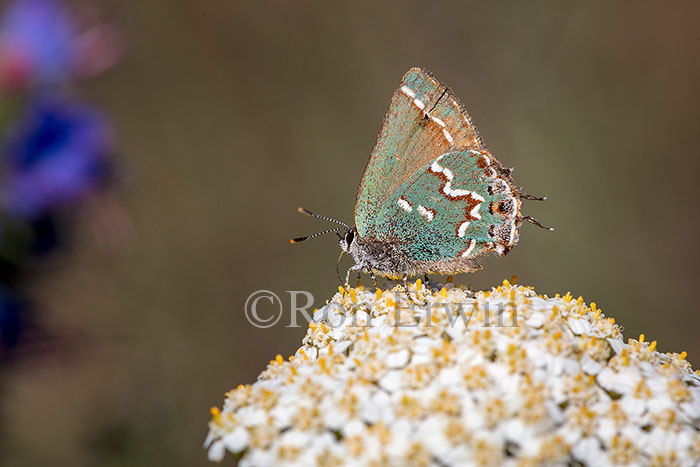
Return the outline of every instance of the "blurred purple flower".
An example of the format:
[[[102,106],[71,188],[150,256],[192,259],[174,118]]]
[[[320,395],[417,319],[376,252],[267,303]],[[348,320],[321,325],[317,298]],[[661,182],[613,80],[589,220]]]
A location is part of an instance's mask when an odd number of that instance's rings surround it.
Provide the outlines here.
[[[3,15],[0,19],[0,91],[4,89],[12,91],[22,90],[37,85],[51,85],[63,83],[75,77],[90,76],[100,73],[118,62],[123,52],[123,46],[121,38],[117,31],[108,24],[96,22],[86,29],[78,29],[79,18],[71,13],[60,0],[10,0],[7,4]],[[87,7],[83,12],[90,16],[90,11]]]
[[[65,81],[72,75],[75,67],[78,47],[77,36],[73,22],[68,12],[59,0],[12,0],[7,4],[3,17],[0,21],[0,84],[11,89],[22,88],[30,84],[52,84]]]
[[[57,99],[45,99],[37,102],[29,108],[26,116],[9,132],[4,150],[6,170],[5,179],[2,185],[2,201],[7,212],[14,217],[29,220],[36,220],[42,216],[51,215],[54,210],[65,207],[80,200],[105,183],[110,175],[111,156],[113,149],[111,129],[101,113],[89,106]]]

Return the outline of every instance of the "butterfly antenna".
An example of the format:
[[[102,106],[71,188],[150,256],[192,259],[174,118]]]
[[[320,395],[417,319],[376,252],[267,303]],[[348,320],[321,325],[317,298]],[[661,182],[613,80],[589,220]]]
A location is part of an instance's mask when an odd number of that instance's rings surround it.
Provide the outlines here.
[[[306,236],[302,237],[295,238],[290,240],[291,243],[296,243],[304,241],[308,239],[312,238],[329,233],[336,232],[340,230],[344,230],[343,226],[338,228],[332,229],[331,229],[320,232]]]
[[[326,216],[319,215],[308,210],[302,207],[298,207],[298,212],[304,214],[308,216],[317,218],[323,220],[339,224],[344,226],[345,228],[350,229],[350,226],[340,221],[331,218]]]
[[[530,216],[525,216],[521,219],[527,221],[541,228],[546,230],[553,231],[554,229],[555,228],[543,226],[541,223],[534,218]]]

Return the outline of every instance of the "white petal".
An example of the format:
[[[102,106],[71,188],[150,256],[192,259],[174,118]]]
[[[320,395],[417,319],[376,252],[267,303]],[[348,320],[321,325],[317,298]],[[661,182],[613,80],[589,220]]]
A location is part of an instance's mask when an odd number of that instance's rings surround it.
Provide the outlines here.
[[[569,318],[568,321],[569,326],[572,332],[577,335],[585,334],[589,334],[591,330],[591,325],[587,320],[583,319],[579,319]]]
[[[410,359],[411,355],[410,351],[407,349],[401,349],[401,350],[394,352],[389,353],[385,358],[385,362],[387,367],[393,369],[397,369],[405,367],[408,363]]]
[[[223,443],[228,450],[234,453],[240,452],[247,448],[250,440],[250,434],[245,428],[239,427],[233,431],[222,438]]]
[[[379,381],[379,385],[385,390],[391,393],[396,392],[401,386],[402,372],[398,371],[390,371]]]
[[[603,365],[594,360],[585,353],[581,358],[580,362],[581,370],[587,374],[592,375],[597,375],[603,369]]]
[[[209,461],[220,462],[224,457],[226,450],[224,444],[220,439],[210,446],[207,454]]]
[[[526,325],[533,328],[541,328],[547,320],[547,318],[544,313],[540,312],[536,312],[531,315],[525,322]]]

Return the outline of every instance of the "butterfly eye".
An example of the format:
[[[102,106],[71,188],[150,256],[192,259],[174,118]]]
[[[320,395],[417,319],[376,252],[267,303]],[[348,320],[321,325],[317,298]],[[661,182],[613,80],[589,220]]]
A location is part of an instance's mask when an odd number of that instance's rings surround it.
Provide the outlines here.
[[[349,230],[346,234],[345,239],[346,243],[348,246],[353,242],[354,238],[354,232],[353,230]]]

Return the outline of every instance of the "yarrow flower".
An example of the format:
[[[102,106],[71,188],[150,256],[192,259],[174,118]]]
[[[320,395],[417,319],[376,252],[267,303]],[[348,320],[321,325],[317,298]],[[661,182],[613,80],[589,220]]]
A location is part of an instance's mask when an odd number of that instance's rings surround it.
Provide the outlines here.
[[[621,465],[696,466],[700,460],[700,378],[681,354],[657,352],[655,342],[646,342],[644,336],[624,342],[620,327],[596,307],[570,295],[549,297],[539,295],[531,288],[509,284],[478,293],[448,284],[436,293],[417,282],[409,288],[413,302],[401,291],[371,291],[360,288],[339,292],[315,314],[301,346],[287,361],[278,355],[253,384],[242,385],[228,393],[222,410],[214,407],[205,446],[211,460],[219,461],[229,452],[240,460],[240,466],[312,465],[347,466],[390,465],[484,466],[533,465]]]
[[[3,206],[11,216],[32,220],[45,215],[53,210],[78,201],[104,183],[109,175],[110,160],[113,150],[111,130],[101,113],[89,106],[59,99],[42,99],[29,108],[27,114],[10,132],[4,149],[6,172],[1,194]]]

